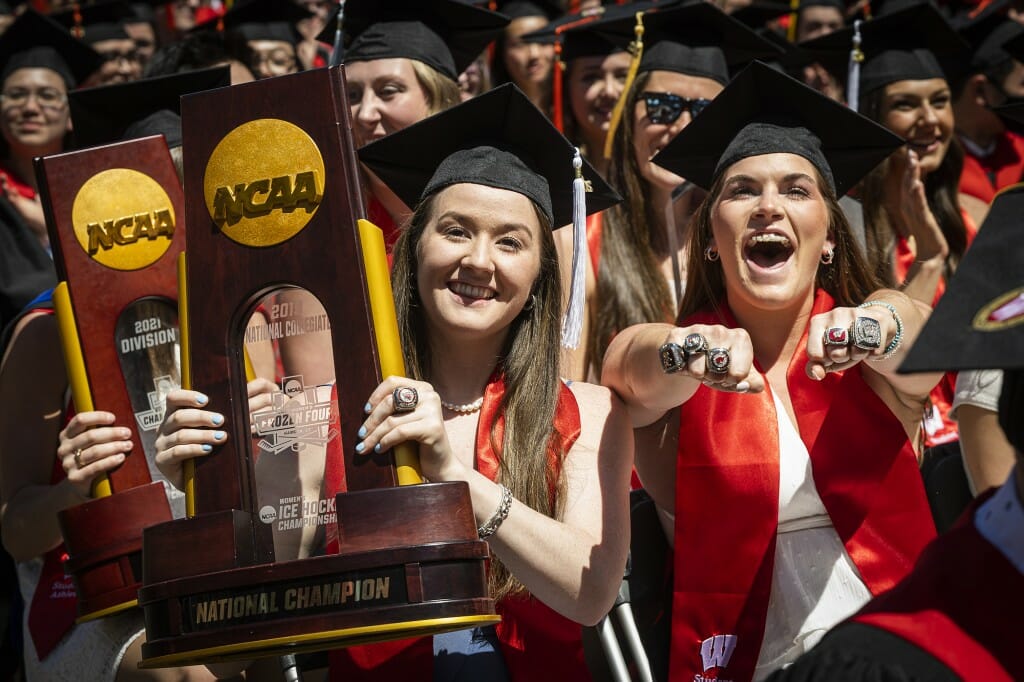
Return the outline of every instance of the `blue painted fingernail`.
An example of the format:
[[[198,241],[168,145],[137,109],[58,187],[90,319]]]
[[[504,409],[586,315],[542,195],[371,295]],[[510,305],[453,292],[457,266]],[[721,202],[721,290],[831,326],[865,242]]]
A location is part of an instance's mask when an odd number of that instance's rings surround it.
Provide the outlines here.
[[[361,426],[356,435],[360,438],[365,438],[367,431],[365,426]]]
[[[362,453],[364,451],[365,447],[365,443],[363,442],[359,442],[355,447],[355,451],[358,453]]]
[[[219,430],[214,432],[213,436],[216,440],[220,440],[224,439],[226,435],[224,431],[219,431]]]
[[[201,449],[205,452],[211,452],[212,450],[212,445],[208,444],[203,444]]]
[[[196,402],[200,405],[204,405],[208,402],[209,398],[204,394],[199,393],[196,397]]]
[[[368,414],[372,411],[372,407],[370,403],[368,401],[364,406],[364,412]]]
[[[382,451],[382,447],[380,443],[379,443],[374,446],[374,451],[375,453],[379,453]]]
[[[224,420],[224,416],[216,414],[211,417],[212,424],[216,426],[222,424]]]

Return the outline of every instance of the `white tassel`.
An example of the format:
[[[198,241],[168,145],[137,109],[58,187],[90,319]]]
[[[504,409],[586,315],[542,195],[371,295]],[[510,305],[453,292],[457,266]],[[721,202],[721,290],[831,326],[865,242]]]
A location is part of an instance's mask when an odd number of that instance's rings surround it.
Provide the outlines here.
[[[573,349],[578,347],[582,330],[586,291],[586,277],[588,257],[586,227],[586,204],[585,200],[586,182],[582,175],[582,159],[578,148],[576,148],[573,160],[575,175],[573,182],[573,246],[572,279],[567,311],[563,322],[562,335],[562,347]]]
[[[847,92],[848,107],[855,112],[858,111],[860,76],[860,72],[861,64],[864,60],[864,55],[861,49],[861,44],[862,40],[860,31],[862,20],[858,19],[854,23],[854,31],[848,69]]]

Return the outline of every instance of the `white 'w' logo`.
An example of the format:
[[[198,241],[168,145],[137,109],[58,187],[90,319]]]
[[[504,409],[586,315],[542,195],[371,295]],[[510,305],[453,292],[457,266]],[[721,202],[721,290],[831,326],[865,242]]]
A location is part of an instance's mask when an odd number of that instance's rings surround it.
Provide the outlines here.
[[[737,636],[731,635],[715,635],[704,640],[701,644],[700,654],[702,659],[703,668],[705,672],[712,668],[726,668],[737,645]]]

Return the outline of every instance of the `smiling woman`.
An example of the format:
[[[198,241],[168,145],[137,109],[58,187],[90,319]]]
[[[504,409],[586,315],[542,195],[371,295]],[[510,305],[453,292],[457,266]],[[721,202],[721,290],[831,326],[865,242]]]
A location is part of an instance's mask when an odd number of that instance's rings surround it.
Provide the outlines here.
[[[491,553],[487,582],[503,621],[495,627],[416,640],[352,647],[331,653],[331,678],[341,680],[417,679],[558,680],[569,682],[590,679],[583,658],[581,624],[594,624],[610,609],[620,583],[628,541],[628,483],[632,457],[632,437],[619,401],[603,387],[560,381],[558,355],[563,304],[552,226],[573,222],[573,148],[515,86],[506,85],[361,148],[359,158],[416,211],[394,248],[393,286],[398,324],[409,377],[387,377],[368,398],[356,453],[383,452],[403,442],[416,443],[423,473],[430,481],[464,481],[469,489],[480,537],[488,540]],[[216,447],[208,411],[189,409],[167,418],[159,459],[163,470],[196,453],[197,442]],[[581,172],[595,187],[587,202],[594,211],[618,199],[585,162]],[[168,407],[204,407],[193,391],[171,393]]]
[[[695,216],[689,246],[689,278],[678,325],[646,324],[624,329],[609,346],[602,379],[625,400],[636,430],[636,472],[655,502],[675,556],[670,680],[700,678],[714,650],[727,649],[718,675],[737,680],[760,680],[816,644],[825,631],[904,575],[934,531],[917,467],[913,442],[924,399],[937,376],[906,378],[895,373],[907,346],[923,325],[924,315],[905,295],[878,287],[855,246],[837,197],[901,143],[893,134],[794,80],[756,62],[738,75],[706,111],[663,150],[656,161],[709,191]]]
[[[899,286],[909,297],[934,306],[977,230],[959,204],[958,195],[964,152],[955,136],[951,92],[938,58],[956,59],[965,45],[935,7],[921,2],[905,9],[881,15],[861,26],[865,60],[861,65],[859,111],[903,138],[907,143],[864,179],[858,193],[863,205],[868,260],[879,279],[889,286]],[[950,417],[954,380],[948,377],[936,387],[923,423],[927,446],[956,443],[958,436],[956,424]],[[803,45],[809,50],[848,51],[854,30],[845,29]]]
[[[0,178],[0,269],[3,274],[0,290],[0,327],[4,326],[20,309],[42,291],[56,283],[53,265],[46,251],[48,240],[42,208],[36,193],[35,176],[32,166],[33,157],[63,152],[66,134],[72,129],[66,92],[100,65],[101,58],[96,52],[73,38],[57,24],[31,10],[24,13],[0,39]]]

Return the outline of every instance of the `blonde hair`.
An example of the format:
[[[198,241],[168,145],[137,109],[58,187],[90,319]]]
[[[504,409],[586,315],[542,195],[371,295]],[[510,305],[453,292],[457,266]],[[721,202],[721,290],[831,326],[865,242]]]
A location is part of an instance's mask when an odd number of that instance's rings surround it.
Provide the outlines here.
[[[432,67],[422,62],[415,60],[410,60],[417,80],[425,92],[429,113],[432,115],[448,109],[460,103],[461,99],[458,83],[445,76]]]

